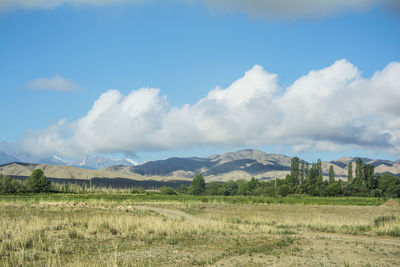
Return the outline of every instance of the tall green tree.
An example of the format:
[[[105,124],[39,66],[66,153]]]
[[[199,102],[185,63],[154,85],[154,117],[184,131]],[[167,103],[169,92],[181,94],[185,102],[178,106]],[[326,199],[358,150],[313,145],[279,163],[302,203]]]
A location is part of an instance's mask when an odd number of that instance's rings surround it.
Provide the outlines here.
[[[287,178],[287,181],[290,186],[295,187],[299,184],[300,170],[300,161],[298,157],[293,157],[291,161],[291,167],[290,174]]]
[[[304,180],[305,178],[304,183],[307,183],[307,180],[309,176],[310,170],[309,166],[307,163],[305,166],[305,175]]]
[[[3,176],[1,173],[0,175],[0,193],[3,194],[9,194],[20,193],[24,192],[24,188],[22,183],[21,182],[8,176]]]
[[[317,170],[319,175],[322,175],[322,163],[321,159],[318,159],[317,161],[317,165],[316,163]]]
[[[331,185],[334,181],[335,183],[335,177],[334,170],[332,165],[330,165],[329,172],[329,182]]]
[[[348,173],[347,177],[348,183],[352,183],[353,179],[353,173],[352,162],[350,162],[348,166]]]
[[[4,176],[0,174],[0,193],[5,194],[12,193],[16,193],[16,189],[13,186],[11,177],[7,176]]]
[[[203,193],[204,193],[205,189],[205,180],[203,175],[202,174],[198,174],[200,175],[197,175],[193,178],[192,183],[190,187],[190,193],[194,195],[199,195]]]
[[[260,184],[259,180],[254,178],[253,176],[250,181],[247,183],[248,191],[249,189],[250,193],[254,193],[254,191]]]
[[[224,184],[225,189],[224,194],[225,195],[233,195],[237,194],[238,189],[239,185],[234,181],[229,181],[228,183]]]
[[[46,178],[43,171],[40,169],[35,169],[30,176],[26,181],[26,182],[28,186],[28,190],[35,193],[46,192],[50,191],[50,182],[46,180]]]
[[[303,184],[305,179],[306,171],[305,166],[305,162],[303,159],[301,162],[300,177],[300,184]]]
[[[378,182],[377,178],[375,177],[374,170],[375,167],[374,166],[370,164],[367,164],[363,166],[363,181],[369,190],[377,188]]]
[[[356,178],[361,179],[362,179],[363,175],[363,171],[364,163],[359,157],[356,161]]]
[[[386,174],[381,174],[378,178],[378,187],[382,192],[384,196],[391,197],[400,197],[400,178],[389,174],[384,173]]]
[[[321,161],[319,160],[318,159],[317,163],[312,163],[311,167],[308,172],[307,180],[306,180],[304,188],[304,192],[307,193],[311,195],[319,195],[318,189],[321,185],[323,181],[322,171],[321,166]]]

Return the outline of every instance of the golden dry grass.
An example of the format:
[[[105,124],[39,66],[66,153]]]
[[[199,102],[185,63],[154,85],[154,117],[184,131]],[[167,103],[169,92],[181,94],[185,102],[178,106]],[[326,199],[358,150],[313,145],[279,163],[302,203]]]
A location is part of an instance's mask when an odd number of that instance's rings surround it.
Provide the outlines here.
[[[348,266],[400,266],[400,214],[399,207],[383,206],[334,206],[245,204],[162,202],[118,202],[95,200],[90,201],[63,202],[45,201],[32,202],[4,201],[0,203],[0,265],[21,266],[31,265],[40,266],[160,266],[174,265],[178,266],[201,265],[224,266],[311,266],[331,265]]]

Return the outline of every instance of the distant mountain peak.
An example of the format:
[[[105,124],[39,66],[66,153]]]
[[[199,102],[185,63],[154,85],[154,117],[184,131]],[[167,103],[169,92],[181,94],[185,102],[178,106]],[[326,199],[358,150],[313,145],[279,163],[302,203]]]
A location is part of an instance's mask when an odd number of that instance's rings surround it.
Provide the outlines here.
[[[40,164],[62,165],[71,166],[78,166],[82,168],[93,169],[103,169],[113,165],[126,165],[133,166],[138,164],[130,159],[120,159],[116,160],[96,155],[88,155],[78,159],[68,159],[64,158],[59,155],[54,154],[50,156],[36,156],[29,153],[24,150],[18,145],[5,141],[0,141],[0,164],[4,164],[12,162],[24,162]]]
[[[186,158],[172,157],[167,159],[148,162],[140,165],[127,167],[125,166],[112,166],[107,169],[124,173],[133,173],[148,176],[156,175],[161,176],[175,176],[179,174],[179,176],[192,177],[197,174],[202,174],[208,177],[219,177],[232,174],[242,173],[248,176],[259,175],[271,171],[280,176],[285,175],[289,171],[291,158],[283,155],[275,154],[268,154],[256,149],[244,149],[239,151],[229,152],[219,155],[214,155],[203,158],[197,157],[190,157]],[[264,176],[260,178],[266,178]]]
[[[131,159],[128,158],[124,160],[130,163],[134,166],[139,165],[139,163],[135,161],[134,161]]]
[[[244,150],[240,150],[232,152],[228,152],[221,155],[213,158],[213,161],[219,161],[220,163],[227,162],[235,160],[251,159],[257,161],[261,163],[266,164],[273,162],[284,162],[284,165],[288,165],[289,162],[290,164],[291,157],[285,156],[286,155],[274,154],[268,154],[262,151],[255,149],[242,149]]]

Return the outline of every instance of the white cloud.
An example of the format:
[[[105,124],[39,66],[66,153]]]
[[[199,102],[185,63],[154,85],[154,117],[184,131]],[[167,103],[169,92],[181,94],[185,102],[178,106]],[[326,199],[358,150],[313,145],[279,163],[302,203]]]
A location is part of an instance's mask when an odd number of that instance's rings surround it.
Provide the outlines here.
[[[178,1],[187,4],[202,4],[212,9],[224,12],[242,12],[252,17],[269,18],[294,19],[299,18],[319,18],[327,16],[342,14],[348,12],[360,12],[369,10],[376,7],[382,7],[388,10],[398,12],[400,9],[400,1],[396,0],[2,0],[0,3],[0,11],[16,8],[33,9],[49,9],[56,8],[63,5],[78,6],[106,6],[124,4],[141,4],[157,2],[164,3],[168,1],[172,3]]]
[[[40,78],[30,81],[26,83],[26,86],[31,89],[40,90],[60,91],[69,92],[73,91],[79,88],[79,86],[71,81],[62,77],[58,75],[55,75],[51,78]]]
[[[382,70],[377,72],[369,79],[363,78],[358,68],[345,60],[339,60],[325,69],[311,71],[298,79],[287,88],[280,88],[277,84],[277,75],[269,73],[257,64],[224,90],[218,87],[212,90],[195,104],[175,107],[169,105],[166,97],[160,95],[158,89],[144,88],[133,91],[125,97],[117,90],[110,90],[102,94],[86,115],[76,121],[68,122],[64,120],[41,131],[29,133],[22,144],[32,153],[53,154],[72,156],[82,154],[145,151],[184,148],[203,145],[238,146],[261,146],[271,144],[289,145],[296,151],[306,150],[337,151],[351,148],[376,149],[400,155],[400,84],[400,63],[391,63]]]

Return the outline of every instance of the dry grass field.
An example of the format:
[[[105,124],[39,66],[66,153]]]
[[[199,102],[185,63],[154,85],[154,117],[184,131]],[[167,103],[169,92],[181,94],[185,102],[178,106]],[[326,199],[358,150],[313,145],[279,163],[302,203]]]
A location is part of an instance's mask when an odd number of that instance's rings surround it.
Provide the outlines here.
[[[60,201],[30,200],[18,201],[0,200],[0,266],[7,266],[188,266],[192,265],[227,266],[400,266],[400,208],[397,201],[390,205],[371,206],[341,206],[288,204],[241,204],[165,201],[161,202],[92,200]]]

